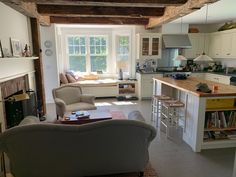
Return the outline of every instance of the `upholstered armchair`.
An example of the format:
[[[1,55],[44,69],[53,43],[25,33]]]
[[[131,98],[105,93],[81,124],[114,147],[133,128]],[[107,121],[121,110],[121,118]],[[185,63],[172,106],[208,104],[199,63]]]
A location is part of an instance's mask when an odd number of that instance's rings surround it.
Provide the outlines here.
[[[53,97],[56,105],[56,109],[57,119],[60,115],[60,117],[63,117],[66,111],[67,112],[68,111],[69,112],[83,110],[91,110],[96,109],[96,105],[95,107],[94,102],[95,97],[94,96],[82,94],[82,92],[81,87],[80,87],[77,85],[66,85],[58,88],[54,88],[52,91]]]

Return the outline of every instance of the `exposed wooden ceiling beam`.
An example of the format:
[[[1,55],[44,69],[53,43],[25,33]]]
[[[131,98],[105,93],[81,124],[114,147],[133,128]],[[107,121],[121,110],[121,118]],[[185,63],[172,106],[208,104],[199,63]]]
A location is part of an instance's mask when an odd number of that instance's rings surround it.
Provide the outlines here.
[[[5,4],[9,6],[19,12],[29,17],[35,18],[39,19],[39,23],[43,25],[50,25],[50,21],[49,17],[39,15],[37,11],[36,4],[33,2],[25,2],[18,0],[0,0],[1,1]]]
[[[181,5],[187,2],[187,0],[49,0],[24,0],[29,2],[30,1],[37,2],[37,4],[42,4],[61,5],[76,5],[95,6],[110,6],[129,7],[164,7],[168,5],[171,5],[176,6]]]
[[[166,9],[163,16],[162,17],[154,18],[150,18],[149,21],[148,25],[146,27],[147,29],[150,28],[156,27],[174,20],[182,16],[184,16],[191,13],[196,10],[200,9],[202,7],[206,4],[211,3],[213,3],[219,0],[189,0],[187,3],[181,6],[176,7],[174,6],[166,7]]]
[[[56,17],[52,16],[50,19],[51,24],[52,23],[65,24],[76,24],[74,23],[81,24],[106,24],[123,25],[146,25],[148,22],[148,18],[122,18],[110,17],[112,18],[106,17],[69,17]]]
[[[156,8],[148,7],[144,8],[136,7],[108,7],[88,6],[76,6],[48,5],[37,5],[38,13],[43,14],[41,15],[58,16],[82,16],[89,17],[87,16],[107,17],[115,16],[122,17],[155,17],[162,16],[164,13],[164,8]]]

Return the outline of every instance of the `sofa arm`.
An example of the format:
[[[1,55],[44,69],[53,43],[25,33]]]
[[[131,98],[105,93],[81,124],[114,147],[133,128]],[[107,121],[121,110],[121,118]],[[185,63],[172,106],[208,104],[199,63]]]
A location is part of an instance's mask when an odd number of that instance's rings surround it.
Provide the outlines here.
[[[128,114],[128,119],[131,120],[135,120],[145,122],[145,120],[140,111],[133,111]]]
[[[95,96],[84,94],[82,95],[81,95],[80,99],[81,97],[81,102],[86,102],[94,105],[95,104],[94,101],[95,100]]]

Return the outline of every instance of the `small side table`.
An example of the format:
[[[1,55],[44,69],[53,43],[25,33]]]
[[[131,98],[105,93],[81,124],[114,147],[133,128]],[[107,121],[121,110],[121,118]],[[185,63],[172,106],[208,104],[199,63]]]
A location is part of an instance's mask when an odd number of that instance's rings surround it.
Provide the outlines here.
[[[2,173],[0,175],[4,177],[6,177],[6,173],[5,162],[4,153],[1,153],[0,156],[0,162],[1,166],[0,171],[1,169],[0,173]],[[2,125],[0,122],[0,134],[2,131]]]

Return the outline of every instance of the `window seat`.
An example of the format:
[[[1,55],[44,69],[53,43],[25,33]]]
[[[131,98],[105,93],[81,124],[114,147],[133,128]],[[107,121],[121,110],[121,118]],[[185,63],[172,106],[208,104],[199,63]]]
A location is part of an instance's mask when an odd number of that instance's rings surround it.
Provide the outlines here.
[[[82,92],[85,94],[91,94],[95,96],[96,97],[116,97],[118,94],[118,84],[119,80],[111,79],[101,79],[97,80],[89,80],[77,81],[73,83],[69,83],[67,84],[78,85],[82,88]]]

